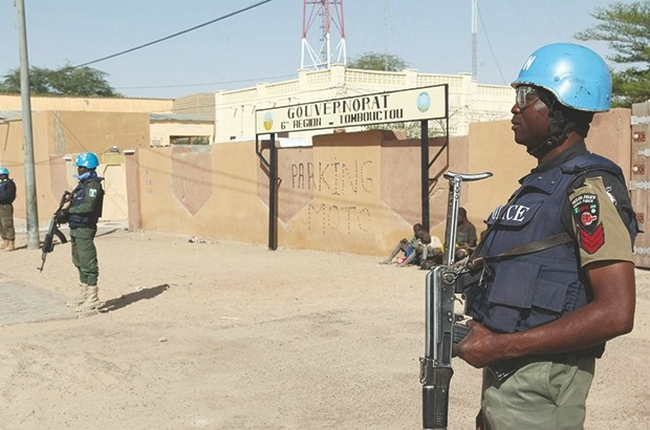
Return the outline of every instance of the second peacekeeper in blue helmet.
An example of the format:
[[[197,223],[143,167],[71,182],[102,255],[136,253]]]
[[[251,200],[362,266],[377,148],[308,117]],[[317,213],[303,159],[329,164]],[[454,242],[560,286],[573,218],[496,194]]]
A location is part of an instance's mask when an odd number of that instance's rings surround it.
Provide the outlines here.
[[[474,367],[483,369],[483,385],[477,429],[582,429],[585,422],[586,400],[593,377],[596,359],[602,356],[607,341],[632,331],[635,311],[635,279],[632,246],[638,229],[622,170],[614,162],[588,151],[584,141],[594,114],[610,110],[611,84],[609,70],[600,56],[588,48],[576,44],[558,43],[541,47],[528,57],[512,85],[516,91],[516,102],[511,109],[514,140],[537,159],[538,166],[520,180],[520,186],[507,203],[495,209],[488,220],[488,228],[473,257],[481,257],[492,274],[482,285],[471,285],[466,290],[466,311],[471,317],[469,335],[452,351]],[[534,248],[536,252],[516,253],[525,245]],[[503,258],[494,257],[509,252],[513,254]]]
[[[0,249],[4,251],[11,251],[15,250],[15,232],[13,203],[16,197],[16,186],[14,182],[10,177],[10,171],[6,168],[1,166],[0,171],[0,235],[2,239],[2,243]]]
[[[86,312],[97,311],[102,305],[98,297],[98,277],[99,271],[97,253],[94,241],[97,230],[97,223],[102,214],[104,191],[102,185],[102,178],[97,175],[96,169],[99,165],[99,158],[93,152],[87,152],[78,155],[75,160],[77,171],[78,184],[71,194],[68,206],[57,214],[58,222],[67,222],[70,228],[72,260],[78,271],[80,283],[78,296],[67,304],[76,308],[77,312]]]

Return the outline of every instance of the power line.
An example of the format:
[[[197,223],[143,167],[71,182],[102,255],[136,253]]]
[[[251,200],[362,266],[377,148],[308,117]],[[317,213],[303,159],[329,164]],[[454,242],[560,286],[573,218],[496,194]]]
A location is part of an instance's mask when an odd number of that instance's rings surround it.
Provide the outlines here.
[[[484,23],[480,8],[477,7],[478,16],[480,20],[481,24],[485,31],[485,35],[488,45],[489,49],[494,61],[495,61],[495,65],[504,85],[506,85],[506,81],[502,72],[497,58],[494,52],[494,50],[489,37],[489,33],[487,28]]]
[[[231,17],[255,8],[273,0],[263,0],[253,5],[222,16],[213,20],[207,22],[193,27],[156,40],[107,56],[88,62],[76,66],[72,66],[72,68],[78,68],[83,67],[132,52],[170,39],[190,32],[206,26]]]

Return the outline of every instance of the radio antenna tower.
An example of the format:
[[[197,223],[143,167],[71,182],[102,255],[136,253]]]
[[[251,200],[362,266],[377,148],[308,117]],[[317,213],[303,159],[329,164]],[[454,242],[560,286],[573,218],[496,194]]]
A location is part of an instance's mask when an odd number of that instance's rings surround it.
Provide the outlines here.
[[[301,69],[317,69],[329,68],[332,63],[346,64],[346,52],[343,7],[343,0],[303,0],[303,19],[302,42]],[[321,31],[316,35],[312,29],[317,24]],[[314,42],[318,39],[317,44],[310,44],[308,37]],[[333,51],[331,47],[332,42],[337,43]],[[333,31],[335,40],[331,40]]]

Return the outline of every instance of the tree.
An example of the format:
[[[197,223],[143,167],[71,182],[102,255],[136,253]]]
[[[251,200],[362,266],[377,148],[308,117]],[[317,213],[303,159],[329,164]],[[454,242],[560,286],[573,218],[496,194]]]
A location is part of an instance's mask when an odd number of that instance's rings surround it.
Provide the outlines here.
[[[386,71],[394,72],[401,71],[409,65],[406,62],[397,56],[392,54],[371,53],[371,52],[362,54],[354,60],[350,61],[347,65],[348,68],[352,68],[365,70]]]
[[[369,52],[360,55],[354,60],[348,62],[347,67],[356,69],[395,72],[401,71],[409,65],[403,60],[397,56],[392,54],[385,54]],[[408,138],[417,138],[420,132],[419,123],[401,123],[384,124],[366,127],[366,130],[378,129],[393,130],[398,130],[405,131]]]
[[[418,121],[413,121],[409,122],[401,122],[385,124],[372,125],[365,127],[365,130],[388,130],[401,131],[405,133],[407,139],[419,139],[421,136],[421,123]],[[446,135],[444,125],[441,120],[428,120],[428,137],[431,138],[440,137]]]
[[[36,67],[31,67],[29,71],[30,85],[30,90],[33,95],[52,95],[78,97],[96,96],[101,97],[122,97],[122,95],[116,92],[105,79],[107,73],[88,67],[76,68],[68,65],[59,69],[54,70]],[[0,85],[0,92],[11,93],[20,93],[20,68],[8,71]]]
[[[628,107],[634,103],[645,102],[650,99],[650,1],[638,1],[628,4],[616,3],[605,8],[598,8],[591,15],[601,22],[593,28],[578,33],[574,36],[580,40],[586,41],[591,40],[606,41],[610,49],[616,53],[607,58],[617,64],[629,66],[620,71],[612,70],[613,98],[613,106]]]

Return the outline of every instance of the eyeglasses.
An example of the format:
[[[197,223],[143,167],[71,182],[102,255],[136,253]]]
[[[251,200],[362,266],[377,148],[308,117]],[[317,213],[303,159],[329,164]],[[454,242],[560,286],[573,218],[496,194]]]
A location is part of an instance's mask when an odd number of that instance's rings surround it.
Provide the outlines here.
[[[516,103],[520,110],[524,109],[540,98],[540,94],[538,92],[534,87],[522,85],[516,88]]]

